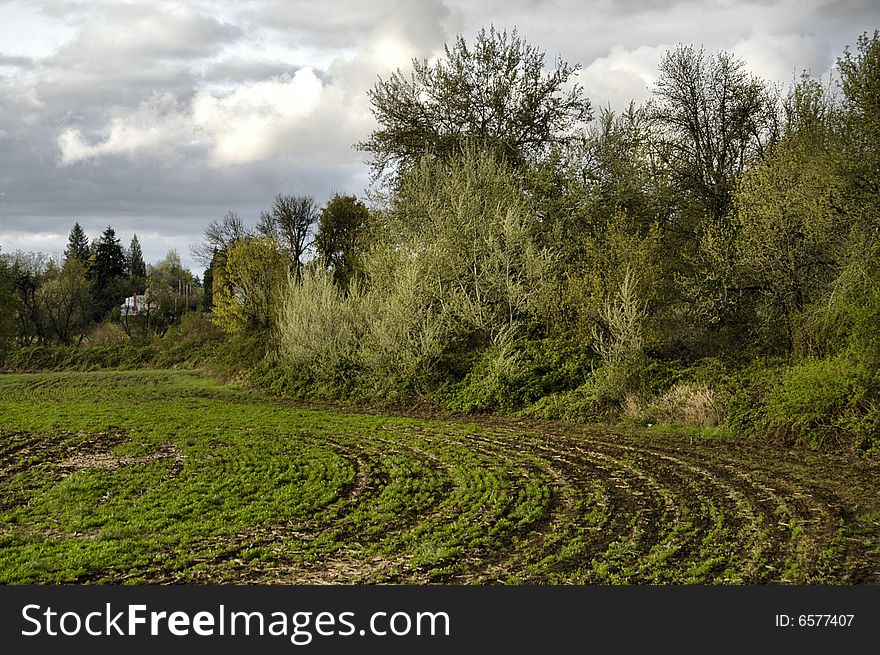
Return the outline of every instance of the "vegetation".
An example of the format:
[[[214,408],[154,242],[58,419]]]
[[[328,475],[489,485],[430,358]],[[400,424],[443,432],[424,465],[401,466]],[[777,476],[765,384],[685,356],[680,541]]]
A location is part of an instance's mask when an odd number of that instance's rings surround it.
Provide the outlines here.
[[[789,452],[759,444],[696,437],[683,447],[681,435],[645,437],[569,426],[459,420],[443,421],[346,413],[291,404],[232,385],[222,385],[193,373],[147,370],[3,375],[0,386],[0,583],[360,582],[553,583],[878,583],[878,480],[875,467],[850,459]]]
[[[470,46],[460,36],[437,62],[420,62],[377,83],[369,95],[379,127],[363,142],[377,178],[369,206],[354,196],[335,195],[321,209],[311,196],[277,195],[255,225],[230,212],[210,224],[192,253],[207,267],[200,281],[174,252],[148,266],[135,235],[127,252],[109,225],[94,243],[74,224],[63,260],[19,251],[0,258],[0,582],[468,582],[645,583],[878,582],[880,407],[880,33],[864,34],[838,61],[836,80],[824,83],[805,75],[787,91],[768,86],[731,55],[678,46],[664,56],[650,102],[594,117],[566,62],[546,71],[543,52],[512,34],[489,29]],[[344,404],[439,414],[444,421],[346,413]]]
[[[865,34],[838,60],[837,77],[825,83],[805,75],[788,89],[775,88],[749,73],[746,61],[681,45],[664,55],[650,101],[618,113],[593,110],[575,81],[576,65],[546,63],[544,53],[515,34],[488,29],[471,44],[459,36],[435,62],[414,61],[411,74],[399,70],[369,91],[378,128],[358,146],[369,154],[378,181],[369,206],[354,196],[336,195],[320,207],[310,195],[278,194],[255,225],[232,212],[211,223],[193,252],[207,267],[202,280],[184,268],[175,252],[147,267],[136,236],[125,253],[111,226],[91,245],[79,224],[73,226],[63,262],[35,253],[5,253],[0,270],[0,343],[8,369],[138,365],[205,366],[281,395],[303,398],[583,420],[642,426],[658,423],[874,456],[878,450],[880,284],[878,178],[880,167],[880,34]],[[197,334],[210,323],[211,338],[178,361],[170,359],[167,335]],[[140,305],[137,312],[121,304],[125,297]]]

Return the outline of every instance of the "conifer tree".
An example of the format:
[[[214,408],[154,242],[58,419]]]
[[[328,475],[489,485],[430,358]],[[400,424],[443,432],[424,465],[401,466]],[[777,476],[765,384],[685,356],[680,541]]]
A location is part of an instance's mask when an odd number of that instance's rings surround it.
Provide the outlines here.
[[[88,264],[90,252],[90,247],[88,238],[80,224],[77,221],[70,232],[67,247],[65,250],[65,260],[69,260],[72,256],[84,264]]]

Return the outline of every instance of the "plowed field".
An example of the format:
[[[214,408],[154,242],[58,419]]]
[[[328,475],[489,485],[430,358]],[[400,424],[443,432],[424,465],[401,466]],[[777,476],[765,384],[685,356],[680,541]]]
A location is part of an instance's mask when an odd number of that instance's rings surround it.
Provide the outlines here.
[[[491,420],[396,417],[293,405],[181,371],[0,375],[0,583],[94,582],[115,583],[606,583],[880,583],[880,469],[877,464],[850,457],[789,450],[742,440],[614,431],[598,427]]]

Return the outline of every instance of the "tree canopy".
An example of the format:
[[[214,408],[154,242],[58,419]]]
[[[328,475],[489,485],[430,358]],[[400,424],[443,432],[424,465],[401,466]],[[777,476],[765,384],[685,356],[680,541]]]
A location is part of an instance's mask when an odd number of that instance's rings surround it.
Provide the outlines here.
[[[579,84],[570,84],[578,68],[559,59],[550,72],[545,72],[545,53],[524,41],[515,30],[509,33],[491,28],[480,30],[472,47],[460,35],[437,62],[413,60],[413,70],[408,76],[399,69],[387,79],[380,79],[367,94],[379,126],[359,148],[372,154],[371,165],[375,176],[410,168],[423,156],[428,154],[444,158],[458,151],[465,142],[480,149],[489,148],[508,159],[514,166],[543,160],[553,149],[570,144],[577,129],[591,119],[591,107]]]

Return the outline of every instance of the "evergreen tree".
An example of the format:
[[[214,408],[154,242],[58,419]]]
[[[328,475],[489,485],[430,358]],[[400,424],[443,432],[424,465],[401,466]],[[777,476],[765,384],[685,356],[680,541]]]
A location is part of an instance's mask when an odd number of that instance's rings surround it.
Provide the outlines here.
[[[144,261],[141,247],[136,233],[131,240],[128,255],[128,272],[131,277],[136,278],[146,278],[146,265]]]
[[[84,264],[88,264],[90,252],[89,240],[80,224],[77,221],[70,232],[67,247],[65,251],[65,260],[71,259],[72,257],[77,259]]]
[[[95,256],[93,268],[93,288],[99,318],[103,317],[111,308],[120,303],[125,296],[126,266],[126,257],[120,242],[111,226],[108,226],[103,232],[95,247]]]

